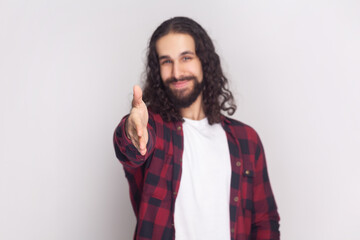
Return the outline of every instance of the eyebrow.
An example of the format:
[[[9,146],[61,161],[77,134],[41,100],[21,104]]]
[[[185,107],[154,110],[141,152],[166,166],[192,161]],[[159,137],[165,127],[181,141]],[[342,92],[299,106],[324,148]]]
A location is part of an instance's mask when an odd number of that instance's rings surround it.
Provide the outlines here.
[[[195,53],[191,51],[185,51],[181,53],[180,56],[189,55],[187,54],[194,55],[195,55]],[[163,55],[159,57],[159,60],[166,59],[170,59],[170,56],[168,55]]]

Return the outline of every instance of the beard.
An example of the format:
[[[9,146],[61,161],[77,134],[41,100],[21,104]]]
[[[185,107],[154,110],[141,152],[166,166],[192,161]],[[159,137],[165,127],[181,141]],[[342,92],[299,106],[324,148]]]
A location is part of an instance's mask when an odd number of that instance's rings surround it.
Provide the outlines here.
[[[174,104],[176,108],[186,108],[190,106],[198,97],[202,91],[204,86],[204,80],[200,83],[196,77],[194,76],[189,76],[178,79],[174,78],[167,79],[164,83],[165,89],[165,91],[170,101]],[[190,93],[186,94],[187,89],[177,90],[173,90],[170,88],[170,84],[174,82],[178,82],[179,81],[192,81],[193,83],[193,88],[192,88]]]

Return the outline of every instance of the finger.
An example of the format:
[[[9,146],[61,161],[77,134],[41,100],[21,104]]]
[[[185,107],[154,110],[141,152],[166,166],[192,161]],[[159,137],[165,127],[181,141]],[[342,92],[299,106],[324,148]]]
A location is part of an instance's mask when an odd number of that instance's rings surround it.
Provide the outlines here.
[[[146,154],[147,150],[146,148],[145,150],[141,150],[140,153],[140,154],[144,156]]]
[[[137,85],[136,84],[133,88],[133,97],[132,106],[135,107],[139,106],[142,102],[142,92],[141,88]]]
[[[132,144],[139,150],[140,148],[140,140],[137,135],[138,134],[134,134],[132,138],[131,139]]]
[[[136,138],[132,140],[132,142],[135,147],[139,152],[141,155],[145,155],[147,151],[146,146],[144,143],[144,141],[139,138]]]
[[[141,155],[145,155],[147,151],[145,141],[143,139],[139,139],[139,151]]]
[[[138,139],[134,139],[132,142],[136,149],[139,150],[140,148],[139,149],[139,144]]]
[[[146,148],[146,143],[144,137],[140,137],[139,140],[139,147],[141,151],[145,150]]]
[[[138,135],[136,136],[140,138],[142,136],[143,130],[142,132],[142,127],[141,120],[139,119],[134,119],[134,129],[136,135]]]
[[[137,134],[140,139],[143,135],[143,132],[142,127],[139,127],[137,130]]]

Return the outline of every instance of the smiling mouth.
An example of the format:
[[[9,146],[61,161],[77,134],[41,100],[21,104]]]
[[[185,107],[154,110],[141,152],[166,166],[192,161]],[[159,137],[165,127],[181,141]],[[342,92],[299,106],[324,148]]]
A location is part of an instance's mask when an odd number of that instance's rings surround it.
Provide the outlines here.
[[[188,84],[189,80],[180,80],[182,81],[178,81],[171,83],[176,89],[180,89],[186,87]]]

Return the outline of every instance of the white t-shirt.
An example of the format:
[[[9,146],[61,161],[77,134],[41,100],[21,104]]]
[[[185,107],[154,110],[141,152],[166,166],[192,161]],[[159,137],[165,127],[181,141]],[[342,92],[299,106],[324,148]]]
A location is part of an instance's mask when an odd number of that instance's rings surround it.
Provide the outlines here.
[[[229,212],[231,169],[230,155],[226,136],[225,132],[220,124],[209,125],[207,118],[198,121],[187,119],[183,122],[184,144],[184,148],[182,162],[182,172],[179,191],[175,204],[174,220],[175,228],[175,239],[178,240],[223,240],[230,239],[230,219]]]

